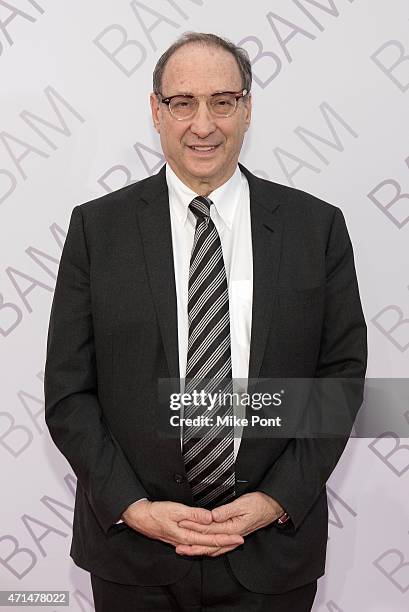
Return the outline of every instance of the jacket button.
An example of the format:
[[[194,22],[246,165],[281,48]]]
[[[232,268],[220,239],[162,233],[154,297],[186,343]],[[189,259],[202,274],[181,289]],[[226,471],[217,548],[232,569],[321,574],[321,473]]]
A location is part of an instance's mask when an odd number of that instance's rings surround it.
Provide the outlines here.
[[[183,475],[178,473],[175,473],[174,475],[174,479],[177,484],[182,484],[184,481],[185,480]]]

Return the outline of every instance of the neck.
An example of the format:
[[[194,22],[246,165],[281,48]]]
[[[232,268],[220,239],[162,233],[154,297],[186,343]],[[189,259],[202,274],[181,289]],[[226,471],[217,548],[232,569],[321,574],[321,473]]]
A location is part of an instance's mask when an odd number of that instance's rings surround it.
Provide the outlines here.
[[[188,187],[193,191],[199,195],[203,196],[207,196],[211,193],[216,189],[225,183],[232,177],[234,173],[236,168],[233,168],[230,172],[219,179],[212,179],[187,176],[180,174],[177,169],[172,166],[173,165],[168,162],[170,166],[178,178]]]

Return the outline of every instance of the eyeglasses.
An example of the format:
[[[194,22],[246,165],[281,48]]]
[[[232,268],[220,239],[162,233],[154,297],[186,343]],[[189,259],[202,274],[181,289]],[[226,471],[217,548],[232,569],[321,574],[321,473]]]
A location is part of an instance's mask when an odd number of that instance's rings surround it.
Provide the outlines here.
[[[212,115],[216,117],[229,117],[236,111],[238,100],[244,97],[249,93],[247,89],[244,89],[239,92],[221,92],[215,93],[209,96],[196,96],[184,94],[180,94],[164,98],[161,93],[157,92],[157,96],[159,101],[167,105],[172,116],[178,120],[185,120],[193,118],[197,112],[200,98],[205,98],[207,107]]]

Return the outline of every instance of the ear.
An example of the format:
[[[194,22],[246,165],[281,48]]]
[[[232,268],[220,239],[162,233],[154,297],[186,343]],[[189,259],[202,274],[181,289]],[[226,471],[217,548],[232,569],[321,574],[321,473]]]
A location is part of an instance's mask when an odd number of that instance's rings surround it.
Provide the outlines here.
[[[152,118],[154,126],[157,132],[160,133],[160,104],[156,95],[152,92],[150,95],[150,102]]]

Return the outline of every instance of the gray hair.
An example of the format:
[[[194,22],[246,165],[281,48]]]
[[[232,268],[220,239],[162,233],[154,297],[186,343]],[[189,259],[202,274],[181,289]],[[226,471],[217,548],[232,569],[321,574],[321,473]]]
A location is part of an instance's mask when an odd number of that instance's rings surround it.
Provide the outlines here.
[[[153,74],[153,92],[158,93],[161,91],[162,81],[164,70],[167,63],[170,58],[178,49],[187,44],[194,43],[222,48],[232,54],[236,60],[241,76],[243,89],[245,88],[248,92],[251,90],[252,78],[252,69],[249,55],[245,49],[237,46],[229,40],[210,33],[186,32],[177,39],[163,54],[159,59],[155,67]]]

